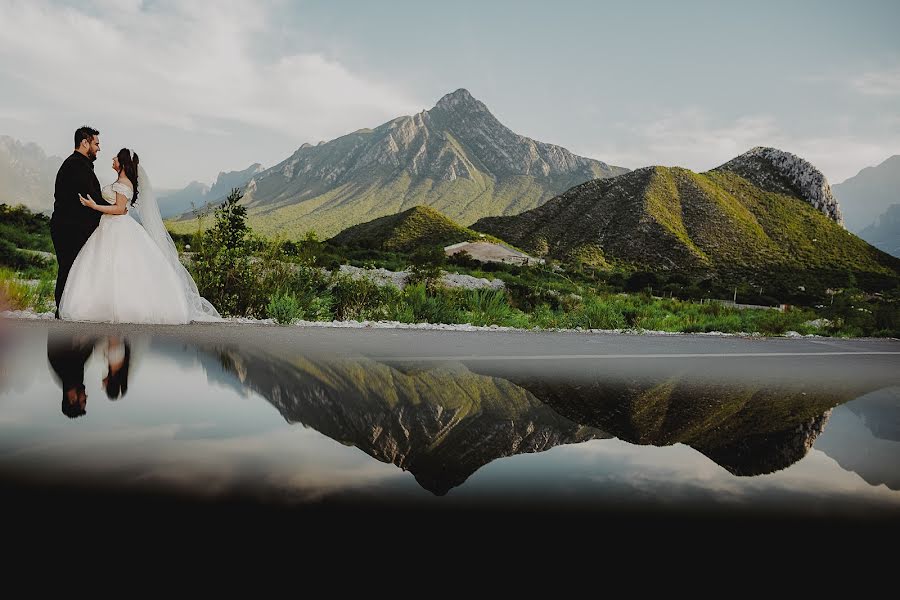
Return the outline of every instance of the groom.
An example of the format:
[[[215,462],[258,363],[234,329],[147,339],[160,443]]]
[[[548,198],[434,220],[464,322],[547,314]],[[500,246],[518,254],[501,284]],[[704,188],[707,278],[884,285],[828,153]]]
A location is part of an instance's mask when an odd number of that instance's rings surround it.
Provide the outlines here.
[[[75,150],[62,164],[57,174],[55,185],[55,201],[50,223],[51,237],[58,261],[58,275],[55,290],[56,308],[56,318],[59,319],[59,306],[69,272],[79,252],[99,224],[102,213],[81,204],[79,194],[90,197],[96,201],[101,200],[101,190],[99,182],[94,172],[94,163],[100,150],[99,131],[87,126],[76,129],[74,137]]]
[[[61,407],[62,413],[71,418],[76,418],[86,414],[86,406],[87,396],[84,381],[85,364],[93,353],[95,344],[97,340],[91,337],[80,337],[51,332],[48,334],[47,351],[48,361],[63,391]]]

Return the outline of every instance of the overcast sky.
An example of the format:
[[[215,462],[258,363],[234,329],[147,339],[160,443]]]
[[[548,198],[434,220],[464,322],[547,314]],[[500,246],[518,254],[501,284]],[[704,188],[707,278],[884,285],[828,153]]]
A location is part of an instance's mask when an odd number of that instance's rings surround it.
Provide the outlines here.
[[[610,2],[566,0],[475,0],[209,1],[82,0],[69,2],[0,0],[0,133],[40,144],[49,154],[68,155],[74,129],[85,122],[101,129],[102,163],[123,145],[137,150],[157,187],[180,187],[192,180],[212,183],[219,171],[243,169],[255,161],[271,167],[306,142],[314,143],[431,107],[444,94],[464,86],[515,132],[630,169],[651,164],[677,165],[699,170],[709,169],[756,145],[772,145],[808,158],[835,184],[900,151],[900,1]]]

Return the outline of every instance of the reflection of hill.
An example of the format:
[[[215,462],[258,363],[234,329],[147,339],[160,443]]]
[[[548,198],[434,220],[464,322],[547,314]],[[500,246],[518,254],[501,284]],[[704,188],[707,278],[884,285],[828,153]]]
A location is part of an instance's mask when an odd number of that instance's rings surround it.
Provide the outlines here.
[[[826,424],[831,408],[853,397],[834,388],[811,393],[784,386],[769,387],[745,383],[727,383],[697,382],[693,378],[671,375],[647,381],[615,379],[592,381],[585,384],[522,379],[516,381],[561,414],[576,422],[602,429],[630,443],[662,446],[678,443],[690,445],[735,475],[758,475],[784,469],[804,457]]]
[[[536,399],[527,391],[505,380],[473,373],[462,365],[406,372],[367,359],[337,360],[298,358],[290,362],[264,355],[220,349],[221,363],[247,386],[270,401],[289,423],[301,423],[343,443],[355,446],[378,460],[392,463],[412,473],[421,486],[440,496],[462,483],[479,468],[498,458],[517,454],[544,451],[558,445],[609,437],[599,430],[580,426],[562,417]]]
[[[816,442],[815,446],[833,459],[844,469],[855,472],[871,485],[885,485],[894,490],[900,490],[900,438],[897,426],[900,421],[900,403],[898,399],[899,388],[890,388],[874,392],[835,409],[826,432]]]
[[[555,367],[549,372],[476,363],[469,368],[459,362],[430,363],[425,367],[406,362],[393,366],[368,359],[278,358],[263,352],[214,348],[202,350],[204,368],[224,371],[272,403],[289,423],[301,423],[341,442],[359,448],[371,456],[410,471],[424,488],[440,495],[461,484],[479,468],[500,457],[547,450],[558,445],[614,436],[633,444],[663,446],[679,443],[689,445],[737,476],[753,476],[782,470],[803,458],[823,431],[835,407],[861,395],[870,383],[829,379],[793,381],[769,372],[765,384],[721,371],[718,378],[656,364],[652,372],[618,369],[604,372]],[[882,413],[876,420],[894,423]]]

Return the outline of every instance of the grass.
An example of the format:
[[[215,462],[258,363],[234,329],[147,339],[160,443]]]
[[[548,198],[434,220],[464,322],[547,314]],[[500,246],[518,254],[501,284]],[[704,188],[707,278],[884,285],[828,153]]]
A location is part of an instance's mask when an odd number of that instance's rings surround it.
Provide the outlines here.
[[[0,305],[11,310],[25,310],[30,309],[36,312],[46,312],[52,309],[53,305],[55,281],[50,279],[42,279],[35,282],[22,279],[18,273],[7,268],[0,267]]]
[[[720,304],[651,297],[647,294],[621,294],[593,293],[559,295],[556,307],[541,302],[526,310],[518,308],[512,295],[507,290],[430,287],[424,282],[408,285],[402,290],[390,285],[380,286],[365,278],[352,278],[348,275],[335,273],[318,291],[311,294],[309,288],[301,285],[296,293],[287,290],[290,300],[278,295],[270,304],[270,316],[281,322],[289,322],[303,314],[313,300],[321,304],[313,320],[393,320],[405,323],[468,324],[483,326],[495,325],[519,328],[614,329],[651,330],[673,332],[761,333],[767,335],[779,335],[791,330],[801,333],[838,334],[847,332],[845,327],[829,328],[804,325],[819,316],[810,309],[793,309],[786,312],[759,309],[741,310]]]
[[[391,320],[407,323],[431,323],[552,329],[559,328],[653,330],[672,332],[738,332],[780,335],[788,331],[845,337],[864,336],[900,336],[900,305],[891,275],[869,274],[869,281],[853,271],[822,273],[821,280],[840,278],[845,287],[823,301],[824,291],[814,281],[821,276],[813,267],[801,272],[772,270],[765,289],[781,298],[798,298],[800,303],[825,305],[817,309],[797,307],[786,312],[770,310],[741,310],[699,299],[732,297],[731,283],[714,277],[698,280],[679,273],[629,272],[580,264],[546,265],[524,266],[449,260],[442,268],[478,277],[502,279],[505,289],[447,289],[429,279],[399,289],[337,272],[340,264],[401,270],[409,267],[415,254],[393,250],[342,246],[309,237],[299,242],[280,242],[254,237],[246,246],[253,255],[239,273],[242,285],[236,287],[223,278],[224,296],[237,295],[235,314],[273,319],[284,325],[303,320]],[[0,289],[9,307],[17,309],[51,310],[56,264],[27,254],[8,242],[4,245],[7,264],[0,260]],[[5,223],[29,234],[18,238],[31,247],[46,244],[50,236],[45,220],[5,208]],[[399,240],[436,240],[423,235],[422,224],[436,222],[429,208],[412,211],[427,218],[422,222],[412,221]],[[738,303],[772,303],[779,300],[744,284],[738,286]],[[176,236],[178,244],[200,247],[194,235]],[[797,218],[803,223],[824,218],[815,211]],[[832,323],[818,327],[805,324],[822,316]],[[604,266],[603,250],[596,247],[598,262]],[[874,295],[862,291],[870,286],[882,290]],[[724,198],[715,201],[723,206],[734,201]],[[801,294],[795,289],[804,284],[810,289]],[[735,188],[742,180],[728,183]],[[18,263],[25,255],[28,264]],[[230,312],[224,303],[219,310]]]

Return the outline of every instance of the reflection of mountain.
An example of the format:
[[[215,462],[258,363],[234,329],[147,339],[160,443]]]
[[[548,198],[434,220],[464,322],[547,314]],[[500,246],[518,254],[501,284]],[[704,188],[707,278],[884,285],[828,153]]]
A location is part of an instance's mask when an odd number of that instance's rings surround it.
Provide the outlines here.
[[[596,380],[583,384],[523,378],[514,380],[561,414],[576,422],[602,429],[627,442],[660,446],[682,443],[691,446],[734,474],[742,476],[765,474],[783,469],[803,458],[826,425],[831,408],[853,397],[845,391],[826,389],[812,393],[780,385],[767,387],[740,382],[719,383],[699,382],[691,377],[671,374],[646,381],[622,379]]]
[[[815,447],[833,458],[842,468],[855,472],[871,485],[885,485],[894,490],[900,490],[900,402],[900,388],[890,388],[874,392],[835,409],[826,432],[816,442]]]
[[[364,358],[340,359],[298,357],[288,360],[260,352],[215,347],[197,352],[206,371],[217,371],[268,399],[289,423],[301,423],[343,443],[357,447],[373,457],[411,471],[421,485],[439,496],[459,485],[481,467],[500,457],[547,450],[555,446],[614,436],[633,444],[663,446],[679,443],[689,445],[737,476],[751,476],[782,470],[803,458],[823,431],[835,407],[861,395],[867,384],[858,382],[840,383],[823,377],[812,383],[782,379],[773,368],[763,384],[721,373],[721,381],[656,364],[652,373],[580,371],[581,376],[557,367],[555,377],[534,367],[523,374],[519,369],[497,368],[482,363],[470,367],[451,361],[423,368],[407,363],[401,368]],[[865,404],[867,414],[891,435],[899,431],[896,412],[890,412],[890,402]]]
[[[558,445],[609,437],[599,430],[580,426],[560,416],[525,390],[502,379],[472,373],[462,365],[406,372],[367,359],[333,360],[298,358],[290,362],[252,353],[221,350],[220,355],[224,366],[238,376],[244,384],[270,401],[289,423],[301,423],[343,443],[355,446],[380,461],[392,463],[412,473],[421,486],[440,496],[462,483],[478,469],[498,458],[524,453],[541,452]]]

